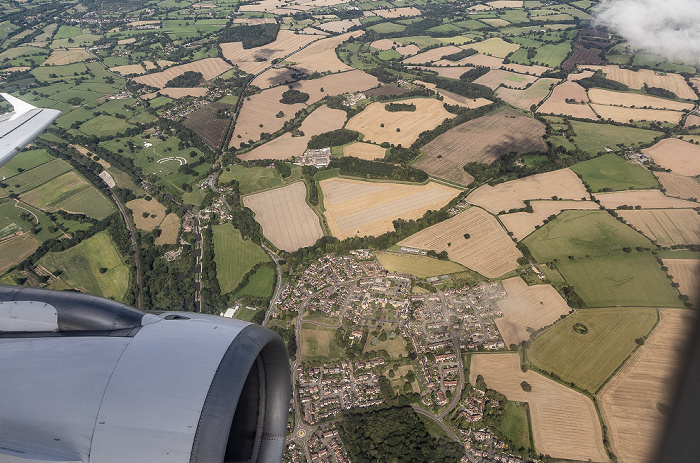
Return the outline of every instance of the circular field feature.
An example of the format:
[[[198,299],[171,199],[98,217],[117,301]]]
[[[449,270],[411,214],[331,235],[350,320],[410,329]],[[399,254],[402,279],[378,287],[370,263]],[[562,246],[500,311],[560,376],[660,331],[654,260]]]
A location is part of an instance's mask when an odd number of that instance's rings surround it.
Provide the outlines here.
[[[576,333],[582,334],[586,334],[588,333],[588,329],[585,324],[579,323],[575,323],[572,328]]]

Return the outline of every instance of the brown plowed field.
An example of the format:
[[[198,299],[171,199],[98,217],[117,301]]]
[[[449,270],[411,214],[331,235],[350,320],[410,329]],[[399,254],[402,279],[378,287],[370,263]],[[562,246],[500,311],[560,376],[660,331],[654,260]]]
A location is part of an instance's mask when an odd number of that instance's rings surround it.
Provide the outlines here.
[[[521,372],[519,354],[515,353],[472,355],[469,379],[475,385],[477,375],[482,375],[488,387],[502,393],[511,401],[528,402],[530,411],[533,438],[536,451],[542,454],[548,454],[554,458],[600,462],[607,462],[608,458],[603,444],[600,423],[593,402],[582,394],[532,371]],[[533,387],[531,392],[523,391],[521,384],[524,380]]]
[[[682,175],[691,176],[700,175],[700,146],[681,140],[674,138],[668,138],[660,141],[656,144],[649,148],[642,150],[644,154],[653,158],[656,164],[666,169],[671,169],[674,173]]]
[[[654,172],[655,175],[666,190],[666,194],[669,196],[685,199],[695,198],[700,200],[700,183],[694,178],[666,172]]]
[[[533,213],[522,212],[500,215],[499,218],[504,225],[513,235],[517,240],[521,240],[531,233],[536,229],[536,225],[542,225],[543,221],[553,214],[558,215],[562,210],[573,209],[595,210],[600,207],[592,201],[532,201]]]
[[[254,211],[256,220],[262,226],[264,234],[277,248],[292,252],[300,248],[313,245],[323,234],[320,224],[319,219],[306,202],[306,188],[304,182],[297,182],[287,186],[243,197],[243,205]]]
[[[445,110],[442,102],[432,98],[414,98],[401,101],[405,104],[416,104],[416,111],[404,111],[390,112],[385,109],[386,102],[376,102],[369,105],[360,113],[356,115],[348,121],[346,128],[360,132],[365,135],[365,140],[377,143],[386,142],[396,145],[409,146],[416,140],[421,132],[432,129],[447,119],[455,116]]]
[[[569,82],[567,81],[555,87],[552,93],[542,105],[538,108],[537,113],[550,114],[566,115],[579,118],[593,119],[597,119],[595,112],[588,106],[588,96],[585,89],[575,82]],[[574,100],[577,103],[567,103],[565,99]]]
[[[600,204],[609,209],[615,209],[619,206],[627,205],[632,206],[640,205],[644,209],[692,208],[698,207],[697,203],[670,197],[665,195],[659,190],[654,189],[652,190],[631,190],[608,193],[597,193],[593,196],[600,201]]]
[[[548,94],[551,86],[559,82],[558,79],[541,78],[531,86],[524,90],[520,90],[503,88],[499,88],[496,93],[498,97],[502,99],[506,102],[518,108],[529,111],[532,105],[539,105]]]
[[[700,244],[700,217],[693,209],[657,209],[653,210],[622,210],[617,213],[638,230],[652,240],[657,241],[660,245],[669,247],[675,244]]]
[[[411,91],[408,87],[400,87],[398,84],[392,83],[391,84],[383,85],[364,92],[366,96],[370,97],[385,96],[398,96],[402,95]]]
[[[159,227],[161,230],[160,236],[155,239],[155,245],[172,244],[176,244],[180,225],[179,217],[175,213],[171,213],[166,215]]]
[[[241,42],[220,43],[220,47],[224,57],[233,63],[241,70],[251,74],[256,74],[269,66],[274,59],[281,58],[289,54],[305,45],[318,39],[319,37],[301,34],[296,34],[292,31],[288,30],[280,30],[275,41],[269,44],[260,47],[248,49],[244,49]]]
[[[217,109],[224,109],[233,108],[233,105],[222,103],[212,103],[190,114],[184,121],[184,125],[195,132],[211,147],[218,148],[227,129],[230,121],[229,118],[216,118]]]
[[[358,142],[343,147],[343,156],[351,156],[367,160],[373,160],[378,158],[383,159],[387,150],[379,146],[367,143]]]
[[[530,340],[530,331],[539,329],[554,323],[563,315],[567,314],[572,310],[565,301],[551,285],[537,285],[529,286],[521,277],[514,277],[502,281],[507,297],[496,302],[497,307],[503,312],[503,316],[494,320],[503,338],[506,345],[519,344],[524,340]]]
[[[692,109],[694,105],[691,103],[684,103],[651,96],[632,93],[620,92],[596,88],[592,88],[588,90],[588,96],[593,103],[608,105],[617,105],[640,108],[646,107],[654,109],[664,109],[678,111],[686,111]]]
[[[430,175],[466,185],[474,179],[464,171],[463,166],[469,162],[491,163],[502,155],[513,151],[519,153],[548,150],[543,138],[545,131],[545,126],[537,120],[508,110],[504,110],[495,114],[474,119],[452,128],[423,147],[425,154],[415,165]]]
[[[500,86],[504,86],[519,89],[524,89],[529,84],[531,84],[537,80],[537,76],[523,75],[498,69],[495,69],[480,77],[474,81],[474,83],[486,86],[494,90]]]
[[[651,109],[630,108],[609,106],[591,103],[590,105],[596,114],[600,115],[603,120],[610,119],[617,122],[628,123],[631,121],[653,121],[666,122],[674,124],[678,124],[683,114],[677,111],[671,111]]]
[[[695,101],[698,97],[688,85],[683,77],[677,74],[671,73],[666,73],[666,75],[659,75],[655,71],[647,69],[642,69],[636,72],[631,70],[623,69],[616,65],[594,66],[596,65],[585,65],[584,68],[588,69],[597,70],[601,69],[608,79],[615,80],[627,85],[631,88],[640,90],[645,82],[649,87],[657,87],[664,88],[675,93],[678,97]]]
[[[248,152],[237,156],[242,160],[247,161],[264,159],[285,160],[295,156],[299,156],[303,154],[307,147],[308,142],[312,136],[341,128],[345,122],[346,114],[343,110],[331,109],[323,105],[310,114],[302,123],[300,129],[305,135],[301,137],[293,137],[289,132]]]
[[[700,307],[700,260],[692,259],[663,259],[663,264],[669,269],[668,272],[673,278],[674,282],[679,283],[679,292],[689,297],[691,302],[695,308]]]
[[[593,48],[587,48],[577,45],[573,47],[573,52],[569,58],[562,64],[562,68],[568,71],[573,69],[578,64],[586,63],[589,64],[600,64],[604,63],[600,55],[601,50]]]
[[[404,64],[420,64],[429,63],[440,60],[444,56],[456,53],[462,51],[463,49],[449,44],[448,46],[440,47],[429,50],[410,57],[403,60]],[[455,63],[450,61],[453,65]]]
[[[168,81],[188,71],[200,72],[205,80],[210,80],[219,75],[232,68],[230,65],[220,58],[207,58],[182,65],[171,67],[164,71],[141,76],[134,78],[134,81],[157,88],[162,89]]]
[[[483,185],[469,195],[467,199],[470,203],[479,205],[495,214],[515,208],[525,207],[524,200],[549,199],[553,196],[557,196],[562,199],[578,200],[589,196],[583,184],[577,175],[568,168],[536,175],[499,184],[495,186]]]
[[[494,217],[479,207],[471,207],[465,211],[447,220],[427,228],[401,241],[398,245],[439,252],[446,250],[450,260],[461,264],[489,278],[496,278],[518,267],[517,259],[522,256],[507,233]],[[468,240],[463,236],[467,233],[471,236]]]
[[[347,40],[351,37],[357,37],[363,34],[363,31],[356,31],[332,37],[326,37],[312,44],[300,51],[287,58],[287,60],[296,63],[294,67],[309,74],[316,72],[340,72],[354,69],[343,63],[338,57],[335,51],[336,47]]]
[[[676,389],[675,379],[680,371],[684,357],[683,353],[692,333],[695,311],[680,309],[661,309],[659,323],[644,344],[632,356],[617,374],[606,384],[598,395],[598,402],[602,417],[607,427],[612,450],[620,463],[652,463],[657,443],[664,434],[666,421],[659,409],[659,403],[671,407],[673,395]]]
[[[435,210],[443,206],[458,194],[459,190],[432,182],[425,185],[416,185],[393,183],[368,182],[337,178],[320,181],[329,227],[333,235],[341,239],[352,236],[377,235],[394,230],[392,221],[399,218],[408,219],[417,219],[430,209]]]

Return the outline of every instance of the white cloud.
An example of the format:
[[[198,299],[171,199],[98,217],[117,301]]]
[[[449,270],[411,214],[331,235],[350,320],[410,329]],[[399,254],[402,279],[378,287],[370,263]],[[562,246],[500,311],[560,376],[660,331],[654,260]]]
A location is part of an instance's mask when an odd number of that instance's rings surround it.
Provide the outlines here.
[[[594,25],[607,27],[627,40],[631,46],[670,58],[690,59],[697,60],[700,55],[700,0],[603,0],[597,8],[594,17]]]

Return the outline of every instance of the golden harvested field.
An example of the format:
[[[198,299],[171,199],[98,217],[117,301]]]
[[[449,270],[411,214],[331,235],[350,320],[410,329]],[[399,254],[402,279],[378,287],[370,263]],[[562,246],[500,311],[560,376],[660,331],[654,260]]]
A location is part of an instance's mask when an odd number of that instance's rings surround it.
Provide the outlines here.
[[[657,87],[664,88],[675,93],[678,97],[695,101],[698,97],[688,85],[683,77],[677,74],[671,73],[666,73],[666,75],[661,75],[652,70],[646,69],[641,69],[638,71],[634,71],[623,69],[616,65],[582,65],[583,68],[594,70],[601,70],[606,74],[606,78],[623,83],[634,89],[641,89],[645,83],[650,87]]]
[[[367,160],[373,160],[379,158],[384,158],[386,151],[386,149],[377,145],[361,142],[357,142],[343,147],[343,156],[351,156]]]
[[[547,147],[544,142],[545,126],[537,120],[508,110],[504,110],[495,114],[470,120],[451,129],[436,138],[423,147],[424,154],[415,165],[431,175],[458,183],[468,185],[473,179],[462,167],[468,162],[491,163],[503,155],[513,151],[520,153],[539,151],[546,152]]]
[[[700,217],[693,209],[657,209],[653,210],[622,210],[617,213],[639,231],[652,240],[656,241],[663,246],[670,246],[676,244],[700,244]]]
[[[523,8],[523,0],[494,0],[485,4],[494,9],[511,8]]]
[[[510,24],[509,22],[503,19],[497,18],[486,18],[484,19],[480,19],[480,22],[482,22],[494,27],[501,27],[506,26]]]
[[[494,90],[500,86],[505,86],[523,90],[528,84],[532,84],[537,80],[537,76],[518,74],[499,69],[495,69],[480,77],[473,82],[477,84],[484,85]]]
[[[159,227],[161,230],[161,235],[155,239],[155,245],[171,244],[176,244],[180,225],[180,220],[176,213],[171,213],[166,215]]]
[[[192,88],[163,88],[156,92],[151,93],[142,95],[142,99],[152,99],[158,96],[158,93],[162,94],[175,99],[180,98],[187,96],[204,97],[207,93],[207,88],[203,87],[194,87]]]
[[[700,261],[695,259],[663,259],[663,264],[669,268],[668,273],[673,277],[673,281],[679,284],[679,292],[689,297],[691,302],[695,308],[700,307]]]
[[[500,68],[503,64],[503,59],[498,57],[492,56],[488,56],[484,54],[476,54],[459,61],[459,64],[470,64],[473,66],[486,66],[492,68]]]
[[[265,159],[286,160],[293,156],[299,156],[303,154],[307,147],[308,142],[312,136],[341,128],[345,122],[346,114],[343,110],[331,109],[324,105],[311,113],[302,123],[300,129],[305,135],[301,137],[294,137],[288,132],[273,140],[257,147],[251,151],[237,156],[242,160],[247,161]]]
[[[122,45],[129,44],[137,42],[135,37],[132,37],[130,38],[118,40],[117,44]]]
[[[233,63],[241,70],[251,74],[256,74],[271,65],[272,60],[284,57],[289,54],[305,45],[318,39],[318,37],[301,34],[297,34],[289,30],[280,30],[275,41],[269,44],[256,48],[244,49],[241,42],[235,42],[221,43],[220,46],[224,57]],[[256,59],[264,59],[264,61],[256,61]]]
[[[651,109],[630,108],[609,106],[591,103],[590,106],[596,114],[600,115],[603,120],[610,119],[617,122],[628,123],[631,121],[656,121],[677,124],[680,120],[683,114],[681,112]]]
[[[287,68],[272,68],[264,72],[254,79],[252,83],[258,87],[264,89],[287,83],[293,81],[292,75],[294,74],[294,70]]]
[[[549,93],[550,87],[558,83],[558,79],[543,78],[538,80],[531,86],[524,90],[509,89],[501,87],[496,92],[497,96],[506,102],[518,108],[529,111],[532,105],[539,105],[542,101]]]
[[[509,63],[502,66],[507,70],[510,70],[522,74],[530,74],[539,76],[550,69],[549,67],[537,65],[525,65],[513,63]]]
[[[700,116],[694,114],[690,114],[686,119],[686,121],[684,125],[684,128],[688,128],[693,127],[700,126]]]
[[[505,58],[506,56],[520,48],[520,45],[507,42],[497,36],[480,42],[470,43],[468,47],[476,50],[481,54],[492,56],[499,58]]]
[[[634,206],[639,205],[644,209],[690,208],[698,207],[697,203],[670,197],[665,195],[659,190],[654,189],[652,190],[631,190],[608,193],[597,193],[593,196],[599,200],[601,205],[609,209],[615,209],[619,206],[625,205]]]
[[[258,25],[265,24],[274,24],[277,22],[275,18],[269,17],[264,17],[262,18],[237,18],[233,20],[234,25],[235,24]]]
[[[589,196],[582,182],[574,172],[567,168],[535,175],[499,184],[495,186],[483,185],[473,192],[467,197],[468,202],[478,205],[495,214],[515,208],[525,207],[524,199],[549,199],[553,196],[563,199],[579,200]]]
[[[380,50],[386,50],[394,48],[398,52],[403,56],[413,55],[419,52],[421,50],[418,46],[411,44],[404,46],[397,42],[395,42],[389,39],[380,39],[372,43],[371,46]]]
[[[562,210],[573,209],[594,210],[600,207],[592,201],[553,201],[532,201],[533,213],[522,212],[500,215],[499,218],[506,228],[513,233],[513,237],[520,241],[535,230],[536,225],[541,225],[546,218],[553,214],[559,214]]]
[[[82,48],[71,48],[66,50],[60,49],[53,50],[50,56],[40,66],[49,66],[54,65],[57,66],[86,61],[84,60],[94,58],[96,57]]]
[[[362,24],[358,18],[352,18],[354,19],[349,19],[337,21],[332,21],[321,24],[317,26],[321,30],[338,33],[346,32],[350,28]]]
[[[404,64],[423,64],[441,60],[443,56],[454,54],[463,50],[457,46],[449,45],[447,46],[439,47],[415,55],[403,60]],[[448,61],[453,64],[455,62]]]
[[[422,185],[360,181],[341,178],[331,178],[320,182],[324,200],[325,213],[332,235],[340,239],[352,236],[377,235],[394,230],[392,222],[397,218],[410,219],[417,219],[430,209],[438,209],[443,206],[458,194],[459,190],[432,182]]]
[[[426,250],[447,251],[450,260],[461,264],[489,278],[496,278],[518,267],[517,260],[522,255],[504,229],[492,215],[478,207],[471,207],[465,211],[447,220],[434,225],[416,233],[398,243],[400,245]],[[468,233],[469,240],[463,236]]]
[[[588,96],[593,103],[608,105],[621,105],[627,107],[634,107],[641,108],[646,107],[654,109],[665,109],[677,111],[686,111],[692,109],[694,105],[691,103],[685,103],[647,95],[614,91],[597,88],[592,88],[588,90]]]
[[[164,71],[141,76],[134,78],[134,81],[157,88],[162,89],[168,81],[188,71],[200,72],[205,80],[210,80],[219,75],[232,68],[231,66],[222,59],[218,58],[207,58],[189,63],[171,67]]]
[[[449,105],[457,105],[472,109],[487,105],[493,103],[492,101],[484,98],[480,98],[474,99],[465,97],[452,92],[447,91],[443,89],[438,89],[436,85],[431,83],[419,81],[415,80],[414,83],[436,91],[437,95],[443,97],[442,102]]]
[[[406,17],[421,16],[421,11],[414,7],[401,7],[399,8],[392,8],[386,9],[372,10],[372,13],[374,13],[378,16],[385,18],[393,18]]]
[[[674,138],[668,138],[660,141],[656,144],[641,151],[652,158],[657,164],[665,169],[671,169],[674,173],[682,175],[691,176],[700,175],[700,146],[681,140]]]
[[[660,182],[663,188],[666,189],[666,195],[686,199],[695,198],[700,200],[700,184],[694,178],[666,172],[654,172],[654,174]]]
[[[519,354],[515,353],[472,355],[469,379],[475,385],[477,375],[482,375],[488,387],[502,393],[511,401],[528,402],[530,411],[533,437],[536,451],[554,458],[601,462],[607,462],[608,458],[603,444],[601,427],[593,402],[582,394],[532,371],[521,372]],[[525,392],[520,385],[524,380],[533,387],[531,392]]]
[[[164,206],[154,199],[148,201],[142,197],[125,203],[127,207],[132,210],[133,219],[136,227],[137,228],[147,231],[151,231],[160,225],[166,215]],[[150,214],[146,217],[142,217],[144,213]]]
[[[135,74],[137,75],[144,74],[146,71],[141,64],[133,64],[129,65],[125,65],[113,67],[109,69],[111,72],[115,72],[124,75]]]
[[[568,313],[572,310],[565,301],[551,285],[537,285],[529,286],[521,277],[514,277],[502,281],[507,297],[496,302],[497,308],[503,312],[503,316],[495,320],[506,345],[515,344],[520,344],[521,341],[530,339],[530,331],[539,329],[549,325],[559,320],[560,316]]]
[[[644,344],[631,357],[618,373],[606,384],[598,395],[598,402],[603,420],[607,427],[612,450],[618,458],[620,463],[652,463],[657,443],[665,428],[665,418],[659,410],[659,404],[671,406],[676,387],[676,378],[680,371],[684,357],[683,353],[692,334],[695,312],[683,309],[661,309],[659,323]]]
[[[439,76],[444,77],[455,79],[459,79],[460,76],[474,67],[462,66],[416,66],[415,68],[436,72]]]
[[[354,69],[343,63],[338,57],[335,50],[340,44],[346,41],[351,37],[357,37],[363,34],[363,31],[352,32],[332,37],[328,37],[321,39],[289,57],[287,61],[296,63],[294,67],[309,74],[316,72],[340,72]]]
[[[442,102],[432,98],[414,98],[400,101],[404,104],[416,104],[416,111],[404,111],[390,112],[385,109],[386,102],[376,102],[369,105],[361,112],[350,119],[346,125],[347,129],[358,131],[365,135],[365,140],[377,143],[388,142],[395,145],[410,146],[418,137],[421,132],[432,129],[447,119],[455,116],[445,110]]]
[[[593,119],[597,119],[595,112],[588,106],[588,96],[585,89],[575,82],[569,82],[567,81],[555,87],[552,93],[538,109],[536,112],[546,114],[555,114],[566,115],[579,118]],[[576,103],[566,103],[567,99],[572,100],[576,100]],[[617,110],[622,108],[613,108]]]
[[[297,182],[287,186],[243,197],[243,205],[254,211],[256,221],[261,224],[265,236],[278,248],[290,252],[313,244],[324,235],[320,225],[319,219],[306,202],[306,188],[304,182]]]
[[[360,70],[354,69],[346,72],[342,72],[325,76],[318,79],[307,79],[291,84],[293,88],[310,95],[307,105],[319,100],[328,95],[337,95],[345,93],[366,90],[378,86],[379,82],[377,78]]]

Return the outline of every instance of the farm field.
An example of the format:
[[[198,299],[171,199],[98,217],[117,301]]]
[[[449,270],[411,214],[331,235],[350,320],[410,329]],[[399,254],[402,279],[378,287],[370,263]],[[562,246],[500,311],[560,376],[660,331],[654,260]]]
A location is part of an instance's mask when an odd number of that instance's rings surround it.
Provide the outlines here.
[[[597,193],[593,196],[599,200],[601,205],[609,209],[615,209],[619,206],[625,205],[634,206],[640,205],[642,209],[688,208],[693,208],[697,207],[697,203],[667,196],[663,194],[660,190],[653,189],[651,190],[631,190],[608,193]]]
[[[72,166],[66,162],[60,159],[55,159],[46,162],[12,177],[12,183],[5,188],[0,187],[0,197],[9,196],[10,193],[22,194],[43,184],[52,179],[72,170]]]
[[[216,102],[208,105],[188,115],[183,124],[192,130],[200,136],[205,143],[214,148],[218,148],[221,143],[230,122],[229,118],[216,118],[217,110],[223,110],[232,109],[236,106],[224,103]]]
[[[109,71],[118,73],[122,75],[128,75],[132,74],[139,75],[144,74],[146,71],[141,64],[132,64],[128,65],[115,66],[108,69],[111,70]]]
[[[505,395],[510,401],[527,402],[529,405],[533,437],[536,451],[557,458],[600,462],[609,461],[603,443],[602,432],[593,402],[582,394],[532,371],[522,372],[520,368],[519,354],[514,353],[504,354],[472,354],[469,378],[470,383],[475,384],[477,375],[482,375],[487,386]],[[533,387],[531,392],[525,392],[520,385],[524,380]]]
[[[19,153],[0,168],[0,178],[9,178],[28,170],[32,169],[55,159],[43,149],[25,149]]]
[[[39,246],[42,243],[34,237],[31,233],[24,233],[23,235],[0,241],[0,254],[3,258],[0,262],[0,274],[4,273],[8,269],[20,262],[32,254]]]
[[[502,281],[507,297],[496,302],[498,309],[502,311],[503,316],[494,320],[506,345],[517,344],[524,340],[530,340],[531,332],[547,326],[559,320],[560,316],[568,314],[572,310],[566,302],[551,285],[537,285],[529,286],[521,277],[514,277]]]
[[[658,187],[658,183],[650,171],[638,164],[633,163],[613,154],[607,154],[597,158],[581,162],[571,167],[571,169],[582,177],[583,182],[589,185],[593,192],[599,192],[606,188],[616,190],[654,188]]]
[[[42,65],[45,66],[57,66],[70,64],[84,61],[95,57],[93,55],[82,48],[70,48],[68,49],[55,49]]]
[[[460,52],[462,49],[453,45],[444,46],[436,48],[423,52],[417,54],[403,60],[403,64],[423,64],[441,60],[443,56],[444,56]]]
[[[435,91],[442,99],[443,103],[450,105],[457,105],[472,109],[487,105],[493,103],[492,101],[485,98],[480,98],[474,99],[465,97],[461,95],[441,89],[438,89],[435,84],[415,80],[414,83],[425,87]],[[367,92],[368,95],[371,92]]]
[[[232,67],[220,58],[207,58],[193,62],[172,67],[161,72],[135,77],[133,81],[157,88],[162,89],[168,81],[188,71],[193,71],[202,73],[204,80],[210,80],[230,69]]]
[[[167,87],[161,89],[156,92],[142,95],[142,98],[147,100],[156,98],[160,95],[172,98],[177,99],[189,96],[198,97],[204,97],[207,93],[207,88],[203,87],[195,87],[175,88]]]
[[[399,217],[408,220],[420,218],[428,210],[442,207],[458,194],[459,190],[432,182],[422,185],[381,182],[369,182],[340,178],[332,178],[319,182],[323,193],[325,213],[332,235],[340,239],[352,236],[377,235],[394,230],[392,222]]]
[[[684,295],[688,296],[691,302],[695,308],[700,307],[700,277],[700,262],[696,259],[663,259],[664,265],[669,268],[668,273],[673,276],[673,281],[679,284],[679,292]]]
[[[527,352],[528,360],[539,369],[554,373],[566,382],[571,382],[594,394],[635,350],[639,345],[634,341],[649,334],[656,323],[658,316],[655,308],[605,309],[580,310],[569,316],[536,338]],[[575,327],[586,332],[576,332]]]
[[[697,182],[695,178],[664,172],[654,172],[662,187],[666,190],[665,194],[668,196],[676,197],[684,199],[689,199],[691,198],[700,199],[700,183]]]
[[[687,111],[693,108],[694,104],[675,101],[647,95],[614,91],[597,88],[590,88],[588,94],[591,102],[604,105],[621,105],[627,107],[638,107],[636,108],[648,107],[654,109],[664,109],[678,111]]]
[[[246,161],[266,159],[283,160],[291,158],[293,156],[298,157],[302,155],[307,148],[307,145],[312,136],[338,129],[344,125],[346,117],[345,111],[329,108],[323,105],[312,112],[302,123],[300,129],[305,135],[300,137],[295,137],[289,132],[271,141],[257,147],[250,151],[238,156],[241,160]]]
[[[301,179],[301,168],[293,165],[290,177],[282,179],[277,169],[269,169],[265,167],[245,167],[241,165],[236,164],[226,167],[219,178],[220,184],[224,184],[229,182],[234,179],[239,182],[240,195],[245,195],[279,187],[289,183],[293,183]]]
[[[126,203],[127,207],[132,210],[134,223],[137,228],[147,231],[151,231],[160,225],[166,217],[166,208],[155,199],[148,201],[144,198],[139,198]],[[147,214],[146,218],[143,214]]]
[[[575,133],[575,144],[582,150],[592,154],[603,152],[606,147],[613,149],[617,148],[621,145],[631,147],[635,147],[641,144],[651,143],[657,137],[661,135],[660,132],[642,129],[634,127],[618,126],[614,126],[607,124],[585,122],[572,120],[570,122]]]
[[[689,176],[693,176],[700,175],[700,146],[695,145],[675,138],[668,138],[660,141],[651,147],[642,150],[644,154],[652,158],[656,164],[677,174]]]
[[[360,159],[371,160],[378,159],[383,159],[386,153],[386,149],[377,145],[360,142],[347,145],[343,147],[343,156],[349,156],[356,157]]]
[[[454,79],[459,79],[460,76],[474,67],[463,66],[445,65],[440,66],[417,66],[413,69],[419,69],[436,72],[439,76]]]
[[[597,119],[596,114],[587,103],[589,100],[585,89],[575,82],[567,82],[558,85],[553,89],[552,93],[537,110],[538,113],[545,114],[550,114],[565,115],[578,118],[589,119]],[[566,101],[576,101],[571,103]]]
[[[287,83],[293,80],[292,76],[295,72],[291,69],[287,68],[272,68],[265,71],[254,79],[253,84],[260,88],[265,89]]]
[[[212,226],[217,279],[218,279],[222,294],[227,294],[236,288],[245,274],[249,272],[254,265],[268,260],[267,256],[263,250],[250,240],[244,240],[239,230],[236,229],[229,223]]]
[[[536,76],[518,74],[498,69],[495,69],[473,81],[476,84],[484,85],[494,90],[500,86],[506,86],[518,89],[524,89],[528,84],[532,84],[537,80]]]
[[[425,154],[414,165],[433,176],[466,185],[473,181],[473,177],[464,171],[463,166],[469,162],[491,163],[502,155],[514,151],[518,153],[546,151],[547,147],[544,142],[545,126],[535,119],[508,110],[504,110],[492,115],[480,117],[466,122],[451,129],[436,138],[423,147]]]
[[[257,48],[244,49],[241,42],[234,42],[222,43],[219,45],[224,57],[233,63],[241,70],[247,73],[253,74],[257,74],[264,69],[270,66],[270,62],[275,59],[281,58],[309,43],[319,39],[318,37],[301,34],[297,34],[288,30],[280,30],[275,41],[269,44]]]
[[[432,98],[414,98],[401,101],[405,104],[412,104],[416,105],[416,111],[400,111],[392,112],[385,110],[385,102],[376,102],[369,105],[360,113],[351,118],[346,124],[346,128],[360,132],[365,135],[365,141],[370,141],[378,143],[385,142],[396,145],[409,146],[416,140],[421,132],[432,129],[447,119],[455,116],[445,110],[442,102]]]
[[[494,56],[500,58],[504,58],[511,53],[521,47],[517,44],[509,43],[498,37],[494,37],[480,42],[470,43],[468,47],[476,50],[481,54],[489,56]]]
[[[307,359],[315,357],[321,357],[325,359],[338,358],[344,355],[344,351],[335,341],[336,329],[323,327],[308,323],[303,323],[301,330],[301,353],[302,359]]]
[[[574,286],[576,292],[586,303],[589,307],[681,307],[682,303],[678,300],[678,292],[671,286],[670,281],[660,267],[654,256],[647,252],[634,252],[630,254],[621,254],[571,260],[565,259],[555,264],[557,268],[569,285]]]
[[[262,226],[264,235],[278,248],[287,251],[294,251],[302,247],[310,246],[324,235],[319,222],[319,219],[306,202],[306,188],[304,182],[297,182],[287,186],[243,197],[243,205],[254,211],[256,220]]]
[[[235,298],[246,296],[257,298],[267,298],[271,295],[275,279],[275,272],[272,268],[262,267],[257,270],[249,279],[247,284],[236,293]]]
[[[362,31],[355,31],[332,37],[324,38],[313,43],[301,50],[288,57],[287,61],[295,63],[293,67],[309,74],[316,72],[322,73],[327,71],[332,73],[352,70],[352,68],[341,61],[338,57],[335,50],[340,44],[346,41],[351,37],[357,37],[365,33]]]
[[[409,274],[419,278],[423,278],[465,271],[464,267],[454,262],[440,260],[432,257],[420,256],[391,252],[378,252],[375,254],[380,264],[388,271]]]
[[[61,290],[76,288],[97,296],[112,298],[118,301],[122,301],[129,286],[129,270],[107,232],[105,231],[97,234],[73,247],[59,253],[51,252],[37,262],[51,272],[58,270],[62,272],[58,281],[50,285],[47,289],[57,289]],[[102,269],[106,269],[103,274]]]
[[[569,210],[563,212],[553,220],[540,228],[523,240],[538,262],[550,262],[556,259],[564,260],[571,257],[597,256],[615,253],[622,253],[622,248],[627,247],[633,248],[637,247],[652,248],[653,246],[649,240],[637,232],[621,223],[605,211],[579,211]]]
[[[471,193],[466,199],[469,203],[478,205],[495,214],[515,208],[525,207],[524,200],[549,199],[556,195],[559,199],[579,200],[588,197],[587,191],[576,174],[568,168],[540,174],[499,184],[495,186],[483,185]]]
[[[661,75],[652,70],[646,69],[641,69],[638,71],[634,71],[623,69],[616,65],[606,65],[602,66],[588,65],[582,65],[583,68],[594,70],[601,70],[606,76],[606,78],[620,82],[634,89],[641,89],[645,83],[650,87],[657,87],[664,88],[675,93],[680,98],[694,100],[698,98],[697,96],[685,81],[683,77],[677,74],[669,73]]]
[[[549,93],[550,87],[558,82],[558,79],[543,78],[538,80],[531,86],[524,90],[504,88],[498,88],[496,92],[497,96],[507,103],[523,110],[530,110],[532,105],[539,105],[542,101]]]
[[[494,217],[479,207],[472,207],[447,220],[431,226],[399,242],[398,245],[426,250],[447,251],[450,260],[457,262],[489,278],[496,278],[518,267],[517,259],[522,256],[510,238]],[[465,238],[464,234],[470,234],[469,239]]]
[[[174,244],[177,242],[178,233],[180,228],[180,220],[176,213],[170,213],[165,216],[159,227],[162,233],[155,240],[155,245]]]
[[[603,420],[607,427],[612,450],[621,463],[651,463],[658,437],[664,431],[666,419],[658,407],[671,407],[676,387],[674,379],[679,372],[684,360],[683,352],[692,335],[695,313],[689,310],[663,309],[659,311],[660,322],[644,344],[633,355],[623,367],[598,394],[598,402]]]
[[[680,244],[700,244],[700,217],[695,210],[687,209],[655,209],[653,210],[622,210],[617,213],[631,225],[650,239],[665,247]]]
[[[499,215],[499,219],[503,223],[507,230],[513,233],[513,236],[518,242],[536,230],[536,226],[542,225],[543,221],[552,215],[557,215],[564,210],[599,210],[598,205],[592,201],[573,201],[567,200],[557,201],[537,200],[530,203],[533,209],[533,213],[523,212],[519,212]]]
[[[608,119],[622,123],[628,123],[631,121],[653,121],[666,122],[674,124],[678,124],[683,114],[679,112],[653,109],[646,109],[619,107],[603,105],[591,103],[590,106],[592,110],[604,120]]]

